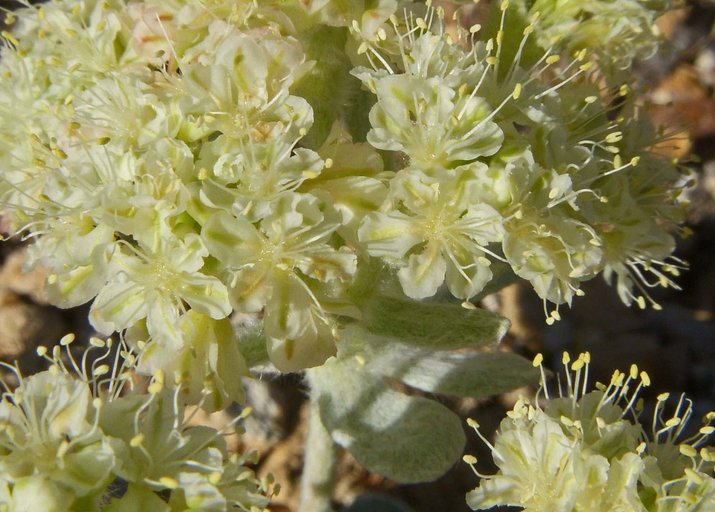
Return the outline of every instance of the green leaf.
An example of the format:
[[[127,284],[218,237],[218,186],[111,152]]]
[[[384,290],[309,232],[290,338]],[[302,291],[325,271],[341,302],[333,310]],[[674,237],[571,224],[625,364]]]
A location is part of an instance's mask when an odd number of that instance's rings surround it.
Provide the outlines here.
[[[239,328],[237,332],[237,342],[239,350],[249,368],[266,364],[270,362],[267,349],[266,340],[263,330],[262,323],[256,326]]]
[[[373,297],[393,291],[401,290],[399,283],[394,275],[386,264],[380,258],[367,258],[358,262],[357,271],[353,280],[347,287],[347,295],[350,300],[362,308],[371,301]]]
[[[346,91],[350,90],[349,82],[356,81],[349,73],[351,64],[344,51],[347,38],[347,29],[318,25],[306,31],[301,39],[304,43],[307,59],[315,61],[315,65],[298,84],[293,93],[306,99],[313,108],[314,124],[302,142],[309,147],[318,148],[325,141],[338,114],[348,100]]]
[[[366,307],[363,324],[371,334],[400,341],[415,346],[443,350],[486,346],[497,342],[505,335],[510,325],[508,320],[488,311],[480,309],[466,309],[457,304],[415,301],[388,297],[375,297]]]
[[[463,452],[465,438],[460,419],[446,407],[427,398],[404,395],[389,388],[384,382],[365,370],[355,358],[349,357],[342,360],[333,359],[320,368],[309,370],[308,374],[323,423],[330,432],[335,442],[349,450],[361,464],[370,470],[401,483],[411,483],[435,480],[444,474],[459,458]]]
[[[356,79],[350,82],[351,89],[348,89],[349,97],[345,112],[346,125],[349,126],[354,142],[365,142],[367,139],[367,134],[371,127],[368,114],[376,101],[376,96],[366,89],[361,88],[359,81]]]
[[[467,397],[481,397],[506,392],[536,382],[540,374],[529,361],[513,353],[499,352],[461,352],[429,351],[397,343],[383,344],[371,355],[365,356],[366,362],[365,367],[371,372],[397,379],[412,387],[428,392]]]

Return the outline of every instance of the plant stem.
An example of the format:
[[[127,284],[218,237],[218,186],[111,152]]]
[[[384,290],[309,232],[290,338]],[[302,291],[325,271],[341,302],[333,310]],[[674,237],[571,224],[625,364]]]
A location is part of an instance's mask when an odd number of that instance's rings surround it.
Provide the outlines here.
[[[335,477],[336,455],[336,446],[330,434],[321,421],[317,402],[313,398],[311,393],[308,429],[305,450],[305,456],[301,487],[301,495],[299,512],[332,512],[331,501]]]

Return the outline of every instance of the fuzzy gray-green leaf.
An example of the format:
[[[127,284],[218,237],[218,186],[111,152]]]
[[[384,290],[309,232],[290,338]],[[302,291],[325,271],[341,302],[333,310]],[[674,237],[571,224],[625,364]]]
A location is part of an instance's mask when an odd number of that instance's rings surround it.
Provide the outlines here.
[[[314,123],[308,135],[302,140],[307,147],[318,148],[325,141],[338,114],[348,101],[349,91],[356,86],[353,78],[348,72],[351,66],[350,62],[343,50],[347,39],[347,30],[343,28],[317,26],[307,31],[304,35],[305,47],[308,59],[313,60],[315,64],[307,76],[303,78],[295,89],[294,93],[307,99],[313,108],[314,118]]]
[[[461,456],[465,442],[465,436],[459,418],[443,405],[426,398],[405,395],[391,389],[381,379],[366,371],[355,358],[349,357],[342,361],[333,360],[321,367],[309,371],[312,392],[316,394],[322,420],[336,442],[350,451],[360,463],[372,471],[402,483],[410,483],[434,480],[446,472]]]
[[[266,346],[266,339],[263,330],[263,324],[242,328],[237,331],[237,342],[239,350],[249,368],[265,364],[270,362]]]
[[[540,374],[529,361],[513,353],[499,352],[454,352],[438,351],[432,352],[399,344],[385,345],[370,358],[365,366],[372,372],[400,380],[412,387],[429,392],[465,397],[481,397],[506,392],[536,382]]]
[[[471,347],[481,347],[496,343],[505,335],[509,327],[509,320],[488,311],[480,309],[466,309],[457,304],[449,303],[425,302],[388,297],[378,297],[366,306],[364,325],[372,335],[388,338],[412,345],[437,350],[447,350]]]

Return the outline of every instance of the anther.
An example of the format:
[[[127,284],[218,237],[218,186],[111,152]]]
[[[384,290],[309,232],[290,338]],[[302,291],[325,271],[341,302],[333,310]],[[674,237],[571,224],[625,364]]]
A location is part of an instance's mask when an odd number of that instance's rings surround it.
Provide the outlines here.
[[[104,364],[95,368],[93,372],[93,376],[95,377],[99,377],[108,373],[109,373],[110,369],[109,365],[105,364]]]
[[[644,371],[640,371],[640,376],[643,386],[646,387],[650,386],[651,382],[649,375]]]
[[[90,345],[91,345],[97,348],[103,348],[106,346],[105,341],[101,339],[94,336],[91,336],[89,340]]]
[[[519,99],[520,96],[522,92],[522,85],[521,83],[517,83],[514,89],[512,94],[512,98],[515,100]]]
[[[179,487],[179,485],[177,481],[173,478],[168,476],[164,476],[159,478],[159,482],[164,486],[169,489],[175,489]]]
[[[547,65],[551,65],[556,63],[560,61],[560,56],[558,55],[552,55],[548,57],[547,57],[545,61]]]
[[[680,453],[685,456],[691,458],[697,457],[697,453],[696,449],[691,446],[687,444],[680,444],[678,447]]]
[[[638,376],[638,368],[636,364],[631,364],[629,374],[631,379],[636,379]]]
[[[75,341],[75,334],[73,333],[69,333],[67,334],[61,338],[59,342],[61,346],[66,346],[70,344],[74,341]]]

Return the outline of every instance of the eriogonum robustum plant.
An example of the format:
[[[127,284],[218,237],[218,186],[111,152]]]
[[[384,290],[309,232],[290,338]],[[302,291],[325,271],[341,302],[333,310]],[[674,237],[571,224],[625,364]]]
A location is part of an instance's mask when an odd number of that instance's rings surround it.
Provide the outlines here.
[[[218,510],[267,506],[270,492],[227,455],[215,432],[185,427],[182,417],[187,405],[214,411],[244,400],[241,379],[262,372],[306,372],[312,408],[301,508],[307,512],[329,510],[335,442],[349,450],[367,468],[404,483],[439,478],[462,454],[465,438],[460,419],[445,406],[422,395],[401,393],[395,382],[430,393],[483,397],[535,382],[539,374],[526,359],[507,352],[468,350],[497,344],[508,328],[508,320],[477,307],[481,298],[518,279],[528,281],[543,302],[547,324],[560,320],[559,308],[583,294],[581,284],[600,275],[613,284],[624,303],[659,308],[648,289],[671,286],[684,264],[672,255],[683,214],[684,171],[652,149],[664,136],[649,121],[630,70],[634,59],[650,57],[659,42],[654,20],[670,6],[663,0],[525,0],[492,2],[483,24],[448,31],[441,6],[404,0],[55,0],[7,12],[0,64],[0,194],[3,218],[15,236],[32,240],[30,265],[48,268],[47,291],[54,304],[71,308],[91,301],[91,326],[122,344],[115,363],[69,372],[56,354],[49,371],[21,379],[18,388],[5,394],[0,502],[15,510],[31,495],[59,510],[127,510],[146,499],[157,510]],[[129,484],[123,496],[107,501],[106,488],[116,478]],[[32,467],[31,458],[52,451],[46,466]],[[123,386],[125,372],[149,386]]]

